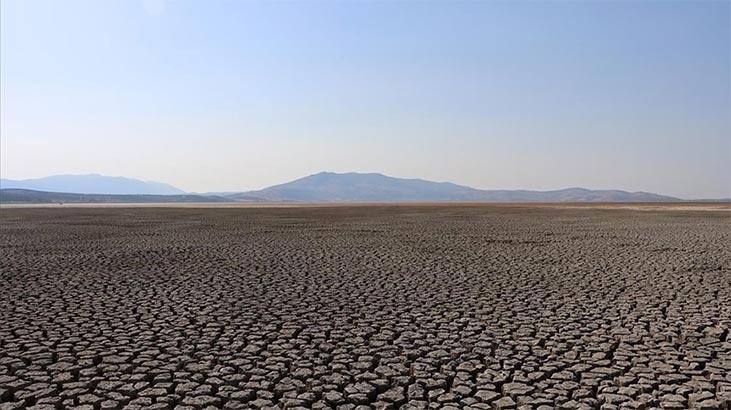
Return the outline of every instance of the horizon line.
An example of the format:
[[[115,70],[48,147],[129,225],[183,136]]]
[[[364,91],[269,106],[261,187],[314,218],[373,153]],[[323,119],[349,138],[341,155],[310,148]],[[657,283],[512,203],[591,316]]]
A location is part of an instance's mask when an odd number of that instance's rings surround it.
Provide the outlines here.
[[[356,171],[338,172],[323,170],[285,181],[253,189],[227,189],[199,191],[182,189],[170,183],[149,179],[144,179],[120,175],[108,175],[97,172],[77,173],[62,173],[30,178],[12,178],[0,177],[0,180],[5,180],[18,182],[55,177],[73,177],[96,176],[108,178],[122,178],[147,183],[166,184],[184,193],[182,194],[159,194],[163,195],[181,195],[185,194],[202,195],[211,195],[215,193],[224,193],[228,194],[256,192],[302,179],[323,174],[342,175],[376,175],[396,179],[416,181],[422,181],[441,184],[451,184],[480,191],[522,191],[547,193],[575,189],[594,191],[617,191],[635,194],[650,194],[663,196],[682,201],[722,201],[731,199],[731,195],[718,197],[689,197],[685,195],[678,196],[645,190],[631,190],[619,188],[598,188],[576,185],[567,185],[560,188],[546,189],[524,188],[481,188],[445,180],[440,181],[414,177],[398,177],[379,172]],[[0,189],[27,189],[25,188],[1,188]],[[83,192],[67,192],[80,194]],[[55,191],[40,191],[44,192],[57,192]],[[144,195],[142,194],[130,194],[134,195]]]

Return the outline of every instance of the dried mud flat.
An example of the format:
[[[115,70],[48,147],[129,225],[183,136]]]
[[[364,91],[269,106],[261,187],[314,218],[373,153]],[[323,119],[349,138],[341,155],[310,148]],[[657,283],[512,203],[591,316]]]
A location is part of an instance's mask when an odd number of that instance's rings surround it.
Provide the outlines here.
[[[239,408],[262,407],[311,408],[674,408],[728,409],[731,404],[731,235],[729,212],[650,211],[477,206],[361,207],[238,209],[150,208],[0,209],[0,408]]]

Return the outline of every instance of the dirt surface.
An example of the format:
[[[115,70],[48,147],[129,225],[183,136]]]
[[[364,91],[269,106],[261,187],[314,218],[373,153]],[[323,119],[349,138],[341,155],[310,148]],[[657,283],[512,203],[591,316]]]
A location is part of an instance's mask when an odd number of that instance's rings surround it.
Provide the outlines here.
[[[33,406],[40,408],[203,408],[207,407],[396,408],[728,408],[731,404],[731,218],[727,211],[569,209],[479,206],[370,206],[366,207],[210,209],[180,208],[0,209],[0,409]]]

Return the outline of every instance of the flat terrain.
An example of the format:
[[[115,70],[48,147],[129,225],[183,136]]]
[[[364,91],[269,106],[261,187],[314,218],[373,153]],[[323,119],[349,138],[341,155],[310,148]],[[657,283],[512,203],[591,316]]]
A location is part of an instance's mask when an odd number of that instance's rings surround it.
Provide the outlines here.
[[[303,407],[308,408],[422,408],[455,407],[492,408],[722,408],[731,406],[731,214],[727,211],[652,210],[499,206],[433,206],[428,205],[276,208],[49,208],[0,210],[0,400],[2,409],[29,406],[107,408]]]

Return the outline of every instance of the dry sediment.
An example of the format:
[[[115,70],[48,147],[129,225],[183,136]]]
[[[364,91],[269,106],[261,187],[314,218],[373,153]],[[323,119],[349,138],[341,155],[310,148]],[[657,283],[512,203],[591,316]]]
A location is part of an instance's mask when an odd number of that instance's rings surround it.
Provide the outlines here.
[[[277,406],[291,408],[690,408],[713,409],[731,407],[731,235],[729,214],[723,211],[568,209],[468,206],[374,206],[248,209],[140,208],[2,209],[0,217],[0,408],[241,408]]]

